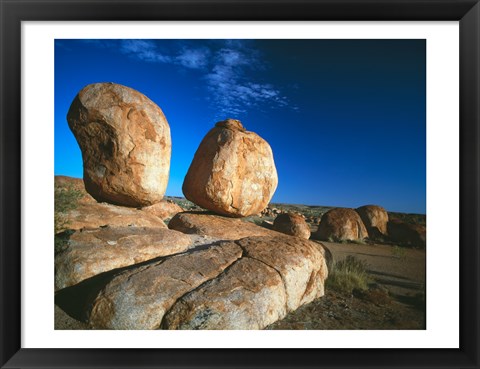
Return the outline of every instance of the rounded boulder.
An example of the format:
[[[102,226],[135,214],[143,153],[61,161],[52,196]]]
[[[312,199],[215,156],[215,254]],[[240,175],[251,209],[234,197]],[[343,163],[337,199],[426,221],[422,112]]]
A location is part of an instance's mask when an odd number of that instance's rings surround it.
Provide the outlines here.
[[[317,232],[315,234],[315,238],[322,240],[337,241],[352,241],[361,240],[367,237],[368,235],[366,228],[361,218],[355,210],[347,208],[335,208],[330,210],[322,216]]]
[[[382,207],[375,205],[366,205],[356,209],[357,213],[359,214],[367,229],[370,238],[374,239],[380,237],[387,235],[388,214],[386,210]]]
[[[135,90],[115,83],[95,83],[85,87],[77,94],[70,107],[67,117],[68,123],[81,149],[83,161],[83,177],[86,191],[98,201],[133,207],[147,206],[161,201],[165,193],[169,175],[171,150],[170,128],[162,110],[146,96]]]
[[[217,213],[232,217],[243,217],[259,213],[266,208],[276,189],[278,182],[277,173],[270,145],[263,139],[255,133],[246,131],[240,121],[232,119],[227,120],[216,123],[215,127],[209,131],[200,144],[195,154],[183,183],[183,192],[186,198],[199,206]]]
[[[311,234],[310,228],[303,216],[295,213],[285,213],[277,216],[274,221],[273,226],[273,230],[289,235],[300,237],[305,239],[309,239]]]

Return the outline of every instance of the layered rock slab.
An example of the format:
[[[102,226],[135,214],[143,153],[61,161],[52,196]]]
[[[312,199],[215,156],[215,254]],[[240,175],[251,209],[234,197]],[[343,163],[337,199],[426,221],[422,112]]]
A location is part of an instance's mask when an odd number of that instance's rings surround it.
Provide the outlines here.
[[[67,115],[68,124],[79,144],[82,154],[84,171],[83,176],[86,190],[97,200],[125,206],[138,207],[151,205],[158,202],[163,198],[167,185],[169,173],[171,149],[170,127],[161,109],[147,97],[134,89],[114,83],[96,83],[84,87],[73,100]]]
[[[242,256],[242,249],[232,242],[225,242],[208,248],[171,257],[156,263],[129,270],[118,275],[109,282],[100,292],[94,302],[89,318],[89,325],[94,328],[101,329],[155,329],[159,328],[164,315],[177,300],[189,291],[193,290],[205,282],[219,275],[222,271]]]
[[[243,217],[256,214],[266,208],[276,189],[278,182],[278,178],[271,148],[267,142],[255,133],[247,131],[239,120],[228,119],[217,123],[213,129],[209,131],[200,144],[195,154],[184,181],[182,189],[186,198],[204,208],[226,216]]]
[[[189,234],[205,235],[225,240],[237,240],[241,238],[252,236],[275,236],[280,233],[259,226],[253,223],[243,221],[239,219],[225,217],[205,212],[183,212],[176,215],[169,221],[168,228]]]
[[[73,230],[90,229],[94,229],[107,226],[114,227],[124,227],[129,226],[157,228],[167,228],[163,220],[153,214],[132,208],[117,206],[105,203],[89,202],[79,202],[74,209],[62,214],[64,221],[63,226],[57,230],[57,234],[67,229]]]
[[[193,240],[188,236],[182,233],[167,229],[138,227],[124,227],[114,228],[109,227],[89,231],[75,232],[69,238],[63,251],[55,255],[55,291],[67,287],[72,286],[82,281],[99,274],[119,268],[129,266],[163,256],[171,255],[185,251],[193,244]]]
[[[335,208],[330,210],[322,216],[317,232],[313,236],[320,240],[341,241],[348,240],[350,241],[361,240],[368,237],[367,229],[359,215],[355,210],[347,208]]]
[[[277,216],[274,221],[273,226],[274,230],[285,234],[294,236],[306,239],[309,239],[311,234],[310,228],[306,221],[304,217],[299,214],[293,213],[285,213]]]

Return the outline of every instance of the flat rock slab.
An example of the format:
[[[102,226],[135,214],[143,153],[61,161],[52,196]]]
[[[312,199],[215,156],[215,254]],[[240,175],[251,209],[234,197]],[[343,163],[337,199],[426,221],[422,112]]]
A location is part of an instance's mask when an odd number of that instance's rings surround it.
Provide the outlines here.
[[[204,249],[171,257],[159,262],[124,272],[112,279],[100,292],[94,302],[89,319],[89,325],[94,328],[101,329],[155,329],[159,328],[164,315],[177,300],[189,291],[193,290],[205,282],[216,277],[226,268],[242,256],[242,249],[233,242],[225,242]]]
[[[112,205],[105,203],[79,203],[75,209],[71,210],[64,214],[65,224],[61,231],[68,229],[74,230],[87,229],[94,229],[106,226],[115,227],[135,226],[138,227],[167,228],[162,219],[152,214],[133,208]]]
[[[220,329],[227,330],[240,329],[245,330],[262,329],[268,325],[286,316],[286,295],[282,280],[277,272],[263,263],[256,260],[244,257],[237,262],[218,278],[206,284],[197,290],[183,297],[174,305],[165,318],[163,328],[170,329]]]
[[[188,249],[194,242],[191,237],[179,232],[162,228],[130,227],[108,227],[94,230],[78,231],[72,234],[66,242],[65,249],[55,256],[55,289],[57,290],[74,285],[84,280],[104,272],[119,268],[136,264],[159,257],[179,253]]]
[[[170,221],[168,227],[175,230],[185,233],[190,234],[206,235],[220,239],[229,240],[237,240],[245,237],[254,236],[274,236],[279,235],[279,232],[273,231],[259,226],[253,223],[243,221],[236,218],[232,218],[216,215],[206,212],[182,212],[174,216]]]

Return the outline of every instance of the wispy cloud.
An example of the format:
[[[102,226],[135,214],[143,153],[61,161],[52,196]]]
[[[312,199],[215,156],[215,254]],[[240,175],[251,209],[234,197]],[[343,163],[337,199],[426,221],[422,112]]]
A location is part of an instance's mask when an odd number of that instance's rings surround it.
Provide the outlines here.
[[[198,70],[202,72],[201,78],[205,81],[209,95],[207,99],[216,113],[216,118],[234,118],[246,113],[251,109],[262,106],[273,108],[289,106],[289,101],[280,88],[262,79],[258,72],[264,70],[266,63],[262,58],[261,53],[253,47],[251,41],[237,40],[225,40],[213,42],[204,42],[201,47],[191,42],[187,44],[183,42],[173,41],[169,44],[163,41],[136,39],[126,40],[84,40],[98,47],[115,49],[121,53],[138,60],[151,63],[166,63],[193,70]],[[160,45],[169,47],[168,49],[160,48]]]
[[[250,108],[265,104],[271,107],[283,107],[288,105],[288,100],[274,84],[254,80],[250,77],[251,73],[260,70],[264,68],[260,55],[256,50],[237,42],[233,44],[232,43],[217,51],[215,58],[215,63],[210,72],[205,77],[208,88],[213,97],[212,99],[218,110],[218,115],[229,116],[235,117],[237,115],[247,113]]]
[[[195,69],[201,69],[207,66],[209,62],[210,50],[206,48],[202,48],[192,49],[184,48],[180,53],[180,54],[176,56],[176,62],[181,65],[188,68]]]
[[[134,58],[148,62],[161,63],[169,63],[173,60],[170,56],[164,55],[158,51],[155,42],[148,40],[122,40],[120,46],[120,52],[121,52]]]

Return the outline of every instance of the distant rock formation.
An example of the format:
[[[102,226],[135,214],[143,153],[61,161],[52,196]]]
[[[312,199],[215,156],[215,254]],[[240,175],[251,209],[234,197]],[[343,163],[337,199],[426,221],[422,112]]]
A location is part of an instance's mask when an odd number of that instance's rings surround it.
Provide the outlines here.
[[[271,148],[267,142],[255,133],[246,131],[240,121],[232,119],[228,119],[217,123],[213,129],[208,132],[197,150],[183,183],[183,193],[187,199],[204,208],[226,216],[237,217],[243,217],[259,213],[266,208],[276,189],[278,183],[278,179]]]
[[[369,237],[372,239],[376,239],[383,236],[386,236],[388,232],[387,228],[388,218],[388,214],[386,210],[382,207],[375,205],[366,205],[356,209],[362,220],[367,229]]]
[[[314,236],[316,239],[323,240],[339,241],[350,240],[350,241],[361,240],[369,236],[362,220],[355,210],[347,208],[335,208],[330,210],[322,216],[318,229]]]
[[[171,149],[170,127],[161,109],[143,94],[130,88],[112,83],[95,83],[87,86],[80,91],[71,104],[67,117],[70,128],[77,140],[82,151],[85,188],[96,200],[124,206],[138,207],[151,205],[160,201],[164,196],[169,176]]]
[[[299,237],[306,239],[309,239],[311,234],[310,228],[305,219],[302,215],[294,213],[284,213],[286,214],[281,214],[276,217],[273,224],[273,230],[286,234]]]
[[[388,222],[388,234],[390,238],[393,242],[397,242],[404,245],[422,248],[426,248],[426,227],[418,224],[410,224],[397,219],[393,219]]]

